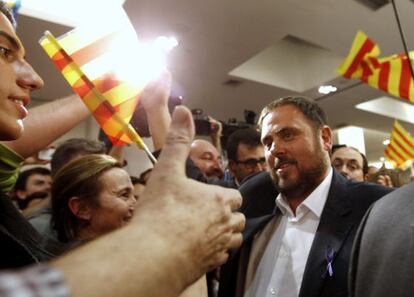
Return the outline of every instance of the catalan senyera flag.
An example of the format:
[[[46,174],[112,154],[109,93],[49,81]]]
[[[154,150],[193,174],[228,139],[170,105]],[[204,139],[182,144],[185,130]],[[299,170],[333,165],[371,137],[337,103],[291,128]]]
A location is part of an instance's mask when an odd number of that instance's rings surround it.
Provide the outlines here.
[[[136,85],[123,81],[117,79],[113,72],[114,61],[108,55],[109,46],[115,42],[120,32],[115,31],[99,37],[83,35],[75,30],[70,32],[56,39],[50,32],[46,32],[40,42],[41,45],[73,89],[82,99],[108,137],[114,145],[125,144],[136,142],[143,144],[139,136],[132,127],[127,126],[133,114],[139,99],[139,94],[146,85]]]
[[[395,121],[393,127],[390,137],[390,142],[387,146],[385,150],[385,156],[390,162],[394,163],[397,167],[402,169],[406,169],[414,159],[414,138],[404,128],[398,121]]]
[[[399,54],[388,56],[383,58],[379,58],[380,52],[379,46],[365,35],[362,31],[359,31],[354,40],[350,51],[344,62],[338,67],[337,72],[348,79],[357,78],[374,88],[382,90],[390,94],[410,101],[414,103],[414,86],[409,64],[406,54]],[[411,61],[414,56],[414,52],[409,52]]]

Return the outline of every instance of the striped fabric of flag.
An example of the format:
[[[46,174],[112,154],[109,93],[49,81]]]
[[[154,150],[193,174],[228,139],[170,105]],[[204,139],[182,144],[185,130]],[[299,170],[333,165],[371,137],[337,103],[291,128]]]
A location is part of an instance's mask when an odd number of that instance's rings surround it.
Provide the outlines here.
[[[114,62],[112,57],[107,55],[111,45],[114,44],[121,33],[117,31],[103,35],[98,38],[84,35],[74,30],[56,39],[48,31],[40,41],[41,45],[73,89],[82,99],[108,137],[114,145],[130,143],[134,141],[130,133],[127,133],[125,126],[129,123],[139,99],[139,95],[144,87],[144,85],[134,85],[125,81],[117,80],[113,72]]]
[[[367,37],[363,32],[359,31],[355,38],[350,51],[344,62],[338,67],[337,72],[348,79],[357,78],[374,88],[382,90],[392,95],[414,102],[414,87],[409,64],[409,60],[405,54],[392,55],[384,58],[379,58],[380,50],[377,44]],[[414,56],[414,52],[410,52],[410,58]]]
[[[384,153],[386,158],[391,162],[395,164],[398,168],[405,169],[410,165],[410,161],[414,160],[414,139],[404,128],[398,121],[395,121],[393,127],[390,138],[390,142],[387,146]]]

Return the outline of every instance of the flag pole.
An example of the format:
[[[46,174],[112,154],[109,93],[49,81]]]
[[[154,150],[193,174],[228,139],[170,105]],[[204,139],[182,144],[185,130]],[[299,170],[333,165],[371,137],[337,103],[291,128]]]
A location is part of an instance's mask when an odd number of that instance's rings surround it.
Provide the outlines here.
[[[414,79],[414,71],[412,63],[410,58],[408,49],[405,38],[403,30],[400,22],[399,17],[395,3],[395,0],[391,0],[396,20],[400,35],[403,45],[406,56],[408,60],[408,63],[410,67],[411,75],[411,79]]]
[[[50,42],[60,49],[62,53],[68,60],[72,62],[72,66],[79,76],[90,88],[93,93],[100,102],[100,103],[105,104],[112,110],[113,119],[118,122],[121,126],[124,133],[136,144],[138,148],[143,150],[154,165],[157,161],[156,159],[131,124],[126,122],[113,108],[110,104],[108,104],[106,99],[96,88],[89,78],[85,75],[81,69],[66,52],[60,45],[56,38],[47,30],[44,35]]]

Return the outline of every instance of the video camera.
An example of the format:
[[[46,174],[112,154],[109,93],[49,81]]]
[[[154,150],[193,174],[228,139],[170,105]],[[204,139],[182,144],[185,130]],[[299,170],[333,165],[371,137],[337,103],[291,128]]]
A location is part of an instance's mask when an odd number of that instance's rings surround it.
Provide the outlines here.
[[[225,147],[228,138],[231,134],[237,130],[241,129],[250,128],[255,126],[256,114],[254,111],[248,110],[244,110],[244,117],[245,121],[239,121],[235,118],[230,118],[227,122],[221,121],[223,129],[222,133],[221,142],[222,146]],[[208,136],[212,134],[212,129],[210,121],[208,116],[204,114],[203,110],[199,108],[191,110],[193,115],[195,126],[196,131],[196,135],[201,136]]]

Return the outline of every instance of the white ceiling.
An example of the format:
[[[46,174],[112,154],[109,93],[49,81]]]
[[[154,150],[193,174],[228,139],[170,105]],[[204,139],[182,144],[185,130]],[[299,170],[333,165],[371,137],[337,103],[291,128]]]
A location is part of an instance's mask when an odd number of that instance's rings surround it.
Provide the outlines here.
[[[232,118],[243,119],[243,111],[247,109],[259,112],[263,105],[278,97],[294,94],[302,94],[317,100],[327,113],[330,125],[334,128],[352,125],[366,128],[367,157],[373,162],[383,155],[383,141],[391,130],[393,119],[356,109],[355,105],[386,94],[354,81],[338,78],[335,72],[336,63],[346,56],[356,32],[361,30],[378,43],[384,56],[403,51],[391,3],[375,12],[353,0],[259,0],[253,1],[239,0],[211,1],[169,0],[127,0],[124,6],[141,39],[151,39],[160,35],[175,35],[181,44],[169,55],[169,68],[174,78],[174,94],[184,96],[184,103],[192,108],[202,108],[205,113],[221,120]],[[20,16],[18,31],[27,49],[29,60],[45,79],[46,87],[33,95],[36,100],[50,100],[72,92],[38,45],[37,41],[45,30],[51,30],[55,36],[68,32],[69,28],[25,16]],[[409,29],[414,28],[414,3],[408,0],[396,0],[409,49],[414,49],[414,36]],[[322,95],[317,92],[320,83],[328,81],[340,89],[336,94]],[[310,47],[311,51],[285,46],[286,40],[299,41],[300,47]],[[223,84],[231,78],[244,82],[236,87]],[[402,122],[409,131],[414,132],[414,125]],[[90,12],[91,16],[100,12],[99,7]],[[256,59],[260,62],[247,65]]]

